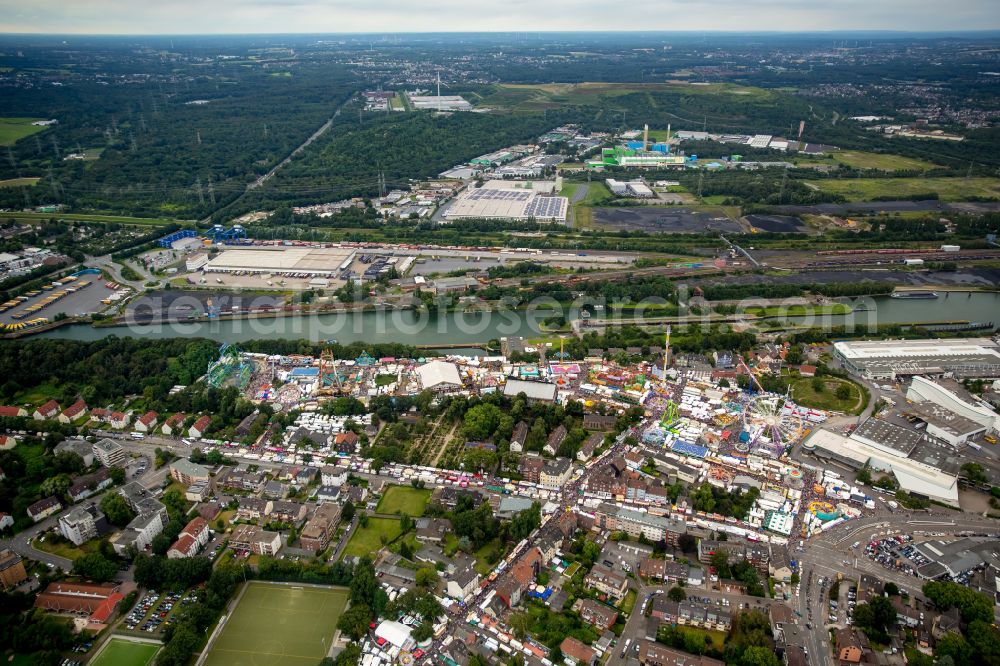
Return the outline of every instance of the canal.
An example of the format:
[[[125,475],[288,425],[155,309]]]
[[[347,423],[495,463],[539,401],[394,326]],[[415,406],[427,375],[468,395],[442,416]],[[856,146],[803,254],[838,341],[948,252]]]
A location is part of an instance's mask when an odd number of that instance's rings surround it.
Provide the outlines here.
[[[184,323],[139,325],[96,328],[86,324],[70,325],[43,333],[39,337],[80,340],[92,340],[112,335],[142,338],[203,337],[230,343],[265,338],[306,339],[315,341],[334,340],[340,343],[365,342],[373,343],[395,342],[416,345],[440,345],[471,346],[504,336],[538,337],[543,335],[540,323],[553,312],[543,308],[538,310],[431,314],[411,310],[309,315],[254,319],[229,319]],[[882,297],[844,301],[870,309],[849,314],[786,318],[789,323],[836,327],[851,323],[855,325],[925,322],[963,321],[1000,323],[1000,293],[984,292],[940,292],[937,299],[897,299]]]

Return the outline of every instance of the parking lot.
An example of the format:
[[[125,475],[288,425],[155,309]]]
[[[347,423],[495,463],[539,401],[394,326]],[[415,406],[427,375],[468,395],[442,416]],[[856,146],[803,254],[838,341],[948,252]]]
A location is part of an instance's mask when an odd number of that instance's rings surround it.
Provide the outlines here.
[[[86,275],[71,285],[33,292],[24,301],[0,314],[0,324],[11,324],[28,321],[37,317],[43,317],[51,321],[60,313],[71,317],[88,315],[100,311],[108,306],[102,302],[117,290],[106,287],[106,281],[97,275]],[[25,312],[30,308],[59,292],[65,292],[68,287],[77,288],[75,292],[66,294],[51,304],[34,312]]]
[[[154,590],[148,590],[126,617],[123,623],[125,628],[131,631],[156,634],[162,634],[173,622],[173,614],[177,608],[194,603],[195,599],[194,592],[174,591],[167,593],[161,594]]]
[[[909,535],[900,535],[871,542],[864,548],[866,556],[888,569],[899,571],[912,575],[916,575],[916,568],[928,564],[929,560],[919,555],[910,543],[913,537]]]

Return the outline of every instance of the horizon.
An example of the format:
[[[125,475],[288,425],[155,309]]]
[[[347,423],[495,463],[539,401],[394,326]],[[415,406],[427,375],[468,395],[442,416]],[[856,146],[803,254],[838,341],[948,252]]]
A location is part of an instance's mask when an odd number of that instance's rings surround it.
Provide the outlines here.
[[[952,34],[1000,31],[1000,14],[990,0],[956,0],[943,15],[938,4],[890,0],[875,3],[847,0],[831,5],[818,5],[798,0],[717,0],[707,9],[687,0],[653,0],[629,13],[593,0],[552,0],[540,6],[524,0],[468,7],[456,0],[429,0],[417,10],[399,0],[373,5],[356,0],[220,0],[210,3],[181,0],[151,6],[134,6],[120,0],[95,0],[86,4],[53,0],[37,0],[29,5],[1,0],[0,35],[99,36],[167,36],[448,34],[559,33],[604,32],[592,26],[615,26],[620,33],[791,34],[865,32]],[[643,24],[648,20],[659,24],[653,29]]]

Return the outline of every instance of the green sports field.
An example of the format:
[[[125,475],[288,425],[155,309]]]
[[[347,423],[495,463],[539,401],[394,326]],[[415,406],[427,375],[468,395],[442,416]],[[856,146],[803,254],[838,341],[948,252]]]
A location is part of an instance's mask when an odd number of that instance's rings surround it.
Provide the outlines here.
[[[161,645],[134,641],[118,638],[112,638],[91,663],[91,666],[146,666],[151,663]]]
[[[328,652],[340,616],[346,608],[349,592],[344,588],[318,587],[251,582],[211,649],[205,662],[205,666],[315,666]]]

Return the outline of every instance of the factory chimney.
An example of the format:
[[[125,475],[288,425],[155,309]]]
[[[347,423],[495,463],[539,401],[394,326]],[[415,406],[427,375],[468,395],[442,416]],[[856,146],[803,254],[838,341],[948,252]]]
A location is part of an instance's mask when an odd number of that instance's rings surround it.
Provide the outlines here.
[[[668,123],[667,134],[666,145],[666,149],[668,155],[671,150],[671,125],[672,124]]]
[[[643,151],[645,152],[649,150],[649,144],[648,140],[649,134],[649,129],[648,124],[644,124],[643,145]]]

